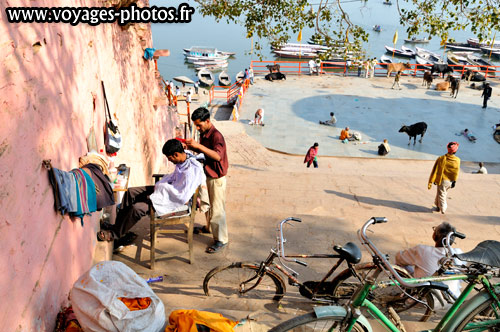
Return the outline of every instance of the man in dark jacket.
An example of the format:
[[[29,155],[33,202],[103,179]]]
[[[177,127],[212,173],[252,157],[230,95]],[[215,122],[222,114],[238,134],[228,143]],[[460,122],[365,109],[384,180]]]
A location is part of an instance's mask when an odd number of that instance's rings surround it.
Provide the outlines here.
[[[487,102],[490,97],[491,97],[492,93],[492,88],[491,88],[489,83],[486,83],[485,85],[485,89],[484,87],[482,95],[483,99],[483,107],[482,107],[484,110],[487,106]]]

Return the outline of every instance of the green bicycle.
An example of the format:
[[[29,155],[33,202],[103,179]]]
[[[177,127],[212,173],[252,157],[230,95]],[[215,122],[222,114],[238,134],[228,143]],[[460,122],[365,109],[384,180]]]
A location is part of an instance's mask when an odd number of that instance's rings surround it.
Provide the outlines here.
[[[459,259],[470,264],[466,266],[454,267],[463,271],[463,274],[417,278],[402,279],[389,263],[386,258],[368,238],[366,232],[368,227],[375,224],[388,222],[386,218],[374,217],[367,221],[358,233],[362,244],[366,247],[371,254],[377,269],[353,294],[350,300],[343,306],[316,307],[314,311],[284,322],[269,331],[273,332],[296,331],[340,331],[371,332],[372,328],[366,317],[361,314],[361,308],[366,308],[367,312],[389,331],[396,332],[406,331],[404,326],[395,310],[389,310],[389,317],[385,316],[368,298],[369,293],[376,289],[391,286],[401,286],[407,288],[416,288],[425,287],[445,291],[448,287],[441,281],[456,280],[465,280],[468,284],[435,328],[425,332],[500,331],[500,284],[493,285],[489,280],[493,277],[498,277],[500,265],[500,241],[483,241],[474,249],[467,253],[454,255]],[[377,278],[385,270],[394,280],[376,283]],[[465,300],[478,285],[480,291],[470,299]],[[461,237],[461,233],[455,233],[456,237]]]

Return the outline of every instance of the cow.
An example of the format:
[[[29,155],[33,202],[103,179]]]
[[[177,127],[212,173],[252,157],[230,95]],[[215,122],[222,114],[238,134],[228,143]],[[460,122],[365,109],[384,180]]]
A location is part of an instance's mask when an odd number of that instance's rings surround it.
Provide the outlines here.
[[[399,131],[399,132],[403,132],[407,133],[409,137],[409,141],[408,145],[410,145],[412,136],[414,139],[414,146],[416,142],[416,137],[417,135],[421,135],[421,137],[419,141],[421,144],[424,135],[427,129],[427,124],[424,122],[419,122],[409,126],[403,125]]]
[[[448,90],[450,86],[450,82],[449,81],[446,81],[438,83],[436,85],[436,90],[439,91],[446,91]]]
[[[460,86],[460,79],[454,77],[450,75],[449,75],[446,80],[449,82],[450,82],[451,92],[450,96],[455,98],[457,97]]]
[[[280,72],[275,72],[277,73],[271,73],[266,75],[265,78],[265,79],[270,81],[277,80],[285,79],[286,81],[286,75]]]
[[[387,77],[389,77],[392,72],[404,71],[412,68],[411,64],[408,62],[406,63],[391,63],[387,64]]]
[[[435,73],[439,73],[443,75],[443,78],[445,74],[449,74],[453,73],[453,68],[451,67],[447,64],[433,64],[432,68],[431,69],[431,75],[433,75]]]
[[[273,65],[266,65],[266,68],[271,72],[269,73],[273,73],[273,71],[278,72],[280,71],[280,66],[279,64],[275,64]]]
[[[468,83],[469,82],[471,81],[474,82],[482,82],[486,81],[486,78],[480,73],[472,71],[468,69],[467,70],[462,76],[462,79],[466,79]]]
[[[428,90],[431,86],[433,80],[433,76],[432,75],[429,71],[425,71],[423,77],[423,81],[422,85],[427,85]]]

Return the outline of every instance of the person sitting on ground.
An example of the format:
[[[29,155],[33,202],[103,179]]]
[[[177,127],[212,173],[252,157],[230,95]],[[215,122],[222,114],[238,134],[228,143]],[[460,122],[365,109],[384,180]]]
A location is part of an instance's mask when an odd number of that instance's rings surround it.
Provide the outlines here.
[[[484,166],[484,163],[483,162],[479,162],[479,170],[475,172],[472,173],[477,174],[488,174],[487,170]]]
[[[187,211],[187,204],[198,187],[205,182],[205,176],[202,165],[194,158],[188,158],[180,141],[176,139],[170,139],[164,145],[161,152],[175,165],[175,169],[173,173],[165,175],[162,179],[153,186],[146,186],[129,188],[123,198],[117,216],[115,224],[110,226],[108,230],[102,230],[98,232],[97,236],[100,241],[110,241],[115,240],[115,248],[125,245],[131,244],[135,238],[133,233],[126,233],[143,217],[149,213],[149,208],[151,203],[157,215],[161,216],[183,212]]]
[[[402,250],[396,254],[396,264],[403,267],[416,278],[421,278],[431,276],[440,268],[439,260],[447,255],[443,243],[443,241],[450,232],[455,231],[455,227],[445,221],[438,226],[433,228],[432,238],[434,242],[434,246],[424,245],[420,245],[404,250]],[[460,281],[458,280],[445,282],[454,296],[458,296],[460,293]],[[451,254],[458,254],[463,253],[461,249],[453,248]],[[454,237],[453,236],[450,241],[452,245],[454,241]],[[455,259],[456,264],[462,263],[456,259]]]
[[[323,121],[319,121],[320,124],[325,125],[335,125],[337,121],[337,120],[333,112],[330,112],[331,119],[329,120]]]
[[[253,124],[257,125],[261,125],[264,126],[263,120],[264,118],[264,110],[261,108],[260,108],[256,111],[254,119]]]
[[[344,127],[346,128],[342,130],[340,136],[340,140],[343,141],[346,139],[349,141],[354,141],[355,139],[351,134],[349,131],[349,127]]]
[[[382,145],[381,143],[378,147],[378,154],[382,156],[383,156],[387,155],[390,151],[390,147],[387,139],[384,139]]]
[[[312,75],[312,74],[317,72],[316,62],[315,61],[311,59],[308,63],[309,67],[309,74]]]

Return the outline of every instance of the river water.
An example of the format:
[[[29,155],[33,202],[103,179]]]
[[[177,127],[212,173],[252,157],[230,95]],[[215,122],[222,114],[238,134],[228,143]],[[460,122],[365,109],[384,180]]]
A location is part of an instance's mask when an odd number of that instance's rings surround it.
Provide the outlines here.
[[[196,69],[184,62],[183,48],[188,48],[192,46],[200,46],[215,47],[220,50],[236,52],[236,57],[230,58],[227,70],[233,81],[236,73],[248,67],[251,60],[259,60],[258,55],[250,53],[252,47],[250,39],[245,38],[246,34],[244,27],[236,24],[229,24],[225,22],[216,23],[213,18],[205,17],[195,11],[191,23],[163,24],[152,24],[153,42],[153,47],[157,49],[169,49],[172,54],[168,57],[163,57],[158,60],[159,71],[166,80],[176,76],[185,75],[196,81]],[[350,15],[352,22],[365,28],[370,33],[369,42],[365,44],[365,49],[369,58],[375,57],[379,59],[385,52],[384,45],[392,46],[394,32],[398,31],[399,38],[396,47],[400,48],[404,43],[406,36],[405,28],[399,24],[399,17],[396,5],[384,5],[382,0],[350,2],[342,4]],[[435,37],[428,43],[417,45],[443,55],[444,49],[440,47],[440,39]],[[466,42],[467,38],[473,37],[472,33],[465,31],[460,31],[449,34],[458,42]],[[265,46],[262,52],[263,60],[274,60],[275,56],[270,51],[269,44],[262,42]],[[163,6],[177,5],[158,0],[150,0],[150,5]],[[307,43],[308,38],[313,34],[313,30],[303,30],[302,43]],[[373,32],[372,27],[377,24],[382,26],[382,32]],[[197,7],[192,1],[187,1],[192,7]],[[414,48],[414,44],[405,44],[405,46]],[[296,42],[296,35],[289,42]],[[406,61],[404,58],[398,61]]]

